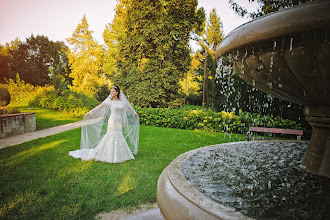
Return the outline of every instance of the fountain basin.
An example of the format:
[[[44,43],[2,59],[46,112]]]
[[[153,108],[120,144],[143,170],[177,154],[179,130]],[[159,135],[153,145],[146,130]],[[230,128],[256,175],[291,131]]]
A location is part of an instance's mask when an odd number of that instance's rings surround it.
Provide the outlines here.
[[[230,63],[235,71],[243,80],[262,91],[283,100],[294,103],[304,105],[304,112],[307,120],[312,127],[312,136],[303,164],[312,173],[330,177],[330,64],[328,60],[330,53],[330,43],[329,39],[330,31],[330,1],[321,0],[303,4],[263,16],[245,24],[232,31],[221,43],[216,51],[216,55],[224,65]]]
[[[182,154],[170,163],[163,171],[159,178],[157,185],[157,203],[165,219],[178,219],[182,220],[201,219],[250,219],[240,213],[228,208],[217,202],[209,198],[195,188],[185,177],[182,172],[181,166],[183,161],[190,156],[197,153],[201,149],[196,149]],[[211,146],[204,148],[213,148]]]
[[[302,166],[296,166],[302,158],[308,143],[293,141],[255,141],[253,142],[240,142],[215,145],[190,151],[177,157],[163,172],[158,181],[157,196],[157,201],[161,211],[166,219],[251,219],[251,217],[258,219],[326,219],[330,215],[328,211],[330,194],[330,179],[309,174]]]

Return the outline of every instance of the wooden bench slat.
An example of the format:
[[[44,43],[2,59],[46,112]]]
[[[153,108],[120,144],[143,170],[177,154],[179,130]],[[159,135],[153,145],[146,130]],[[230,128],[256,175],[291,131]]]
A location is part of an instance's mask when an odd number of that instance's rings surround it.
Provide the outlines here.
[[[248,135],[247,138],[249,141],[251,138],[251,133],[252,131],[259,132],[275,133],[288,134],[293,134],[298,135],[297,138],[299,140],[301,140],[301,136],[303,135],[303,130],[285,129],[276,128],[258,127],[252,127],[252,125],[249,129]]]
[[[263,132],[276,133],[290,134],[303,135],[303,130],[286,129],[274,128],[258,127],[250,127],[249,131]]]

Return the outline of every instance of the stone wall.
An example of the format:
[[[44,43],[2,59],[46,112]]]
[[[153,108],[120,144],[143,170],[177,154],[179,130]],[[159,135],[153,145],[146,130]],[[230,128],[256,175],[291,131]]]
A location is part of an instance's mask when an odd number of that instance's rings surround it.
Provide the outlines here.
[[[36,117],[35,112],[31,112],[33,113],[21,113],[5,115],[0,115],[0,138],[8,137],[9,136],[21,134],[34,131],[36,130]]]

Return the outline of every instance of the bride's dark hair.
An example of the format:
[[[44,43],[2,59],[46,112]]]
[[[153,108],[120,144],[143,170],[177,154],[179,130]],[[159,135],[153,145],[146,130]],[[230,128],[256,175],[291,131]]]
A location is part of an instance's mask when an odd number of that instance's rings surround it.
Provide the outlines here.
[[[114,86],[110,89],[114,89],[118,92],[117,97],[118,98],[119,98],[120,92],[120,88],[118,86]]]

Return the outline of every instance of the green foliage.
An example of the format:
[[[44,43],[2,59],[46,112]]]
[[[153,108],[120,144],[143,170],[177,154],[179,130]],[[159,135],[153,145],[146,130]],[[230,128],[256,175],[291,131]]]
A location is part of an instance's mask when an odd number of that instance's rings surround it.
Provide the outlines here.
[[[5,77],[8,79],[10,78],[15,79],[17,73],[24,81],[33,85],[38,85],[43,86],[52,82],[49,76],[49,68],[56,69],[59,65],[63,67],[61,72],[58,73],[67,79],[69,74],[68,63],[68,59],[66,53],[67,48],[64,43],[59,41],[55,42],[49,40],[48,37],[42,36],[36,35],[38,36],[31,35],[31,37],[27,38],[26,41],[22,42],[18,40],[13,41],[9,44],[6,45],[5,49],[7,52],[7,64],[8,68],[4,70],[1,70],[1,76]],[[0,64],[1,62],[1,55],[0,57]]]
[[[202,24],[204,18],[202,9],[197,10],[197,0],[143,1],[130,1],[120,1],[116,8],[116,14],[112,24],[108,25],[104,35],[104,40],[108,47],[107,60],[110,64],[115,64],[113,69],[106,62],[103,66],[107,67],[104,71],[109,71],[108,75],[112,76],[114,84],[120,85],[124,92],[128,95],[133,103],[140,106],[166,106],[178,98],[179,81],[188,70],[190,63],[189,44],[190,34],[193,30],[197,31],[198,27]]]
[[[281,10],[282,9],[290,7],[304,3],[308,2],[312,2],[314,0],[247,0],[250,2],[258,1],[259,8],[254,12],[249,12],[238,4],[233,0],[229,0],[229,4],[230,4],[232,9],[240,16],[243,17],[247,16],[253,19],[264,15],[270,13]]]
[[[58,74],[59,70],[59,68],[55,69],[51,68],[49,69],[51,80],[52,80],[52,84],[58,95],[60,95],[62,94],[64,90],[68,88],[69,81],[66,81],[64,77],[62,75]]]
[[[7,87],[11,97],[11,101],[10,103],[11,105],[20,106],[24,106],[28,104],[29,100],[33,97],[34,97],[36,90],[40,87],[36,86],[36,87],[28,83],[25,83],[25,81],[21,79],[19,74],[17,74],[16,77],[16,83],[14,79],[9,79],[7,82]]]
[[[69,156],[68,152],[79,148],[80,138],[80,128],[70,131],[29,142],[19,145],[1,149],[0,160],[1,177],[0,182],[0,219],[95,219],[96,214],[122,209],[137,207],[142,204],[156,202],[157,181],[161,173],[170,162],[178,156],[186,151],[205,146],[228,142],[244,140],[241,135],[227,135],[220,133],[215,133],[164,128],[141,126],[140,149],[135,159],[124,163],[114,164],[92,161],[82,161]]]
[[[99,104],[99,103],[94,97],[90,97],[83,94],[79,94],[70,90],[66,89],[62,91],[60,95],[59,95],[57,90],[52,86],[48,86],[42,87],[38,86],[34,86],[28,83],[26,85],[24,81],[20,79],[19,75],[17,75],[16,83],[13,79],[8,79],[8,90],[12,98],[10,105],[14,106],[32,106],[48,108],[56,109],[74,116],[80,117],[86,114],[90,110]]]
[[[103,52],[101,46],[93,39],[92,34],[93,32],[89,30],[89,26],[86,19],[85,14],[81,21],[78,25],[71,38],[66,38],[67,42],[73,46],[73,48],[67,50],[71,71],[70,77],[73,77],[72,86],[68,87],[73,91],[84,94],[90,97],[95,97],[96,89],[103,84],[107,84],[108,83],[104,76],[101,73],[101,65]]]
[[[176,128],[193,130],[194,129],[221,132],[229,132],[242,134],[246,134],[248,131],[250,126],[254,126],[274,128],[295,129],[302,129],[301,124],[295,122],[290,120],[269,116],[263,116],[259,114],[251,114],[247,112],[239,111],[238,115],[233,112],[216,112],[209,110],[205,111],[196,109],[197,110],[192,110],[181,108],[182,109],[160,108],[137,108],[137,111],[140,117],[141,124],[150,125],[160,127]]]
[[[6,107],[0,107],[0,115],[12,114],[19,113],[20,111],[18,108],[5,106]]]
[[[98,101],[102,101],[106,99],[109,95],[110,94],[110,90],[108,86],[106,85],[101,85],[100,87],[96,88],[96,93],[95,97]]]
[[[0,85],[0,106],[7,106],[10,102],[11,99],[10,94],[8,90],[5,86]]]
[[[6,79],[10,78],[10,63],[12,59],[12,58],[9,52],[9,48],[4,46],[0,45],[0,83],[5,83],[5,79],[8,78]]]
[[[66,90],[59,96],[54,88],[49,87],[47,88],[43,88],[39,90],[34,97],[30,101],[27,105],[33,106],[56,109],[60,111],[78,117],[83,117],[86,113],[99,104],[99,103],[95,98],[87,96],[83,94],[79,94],[69,90]]]

